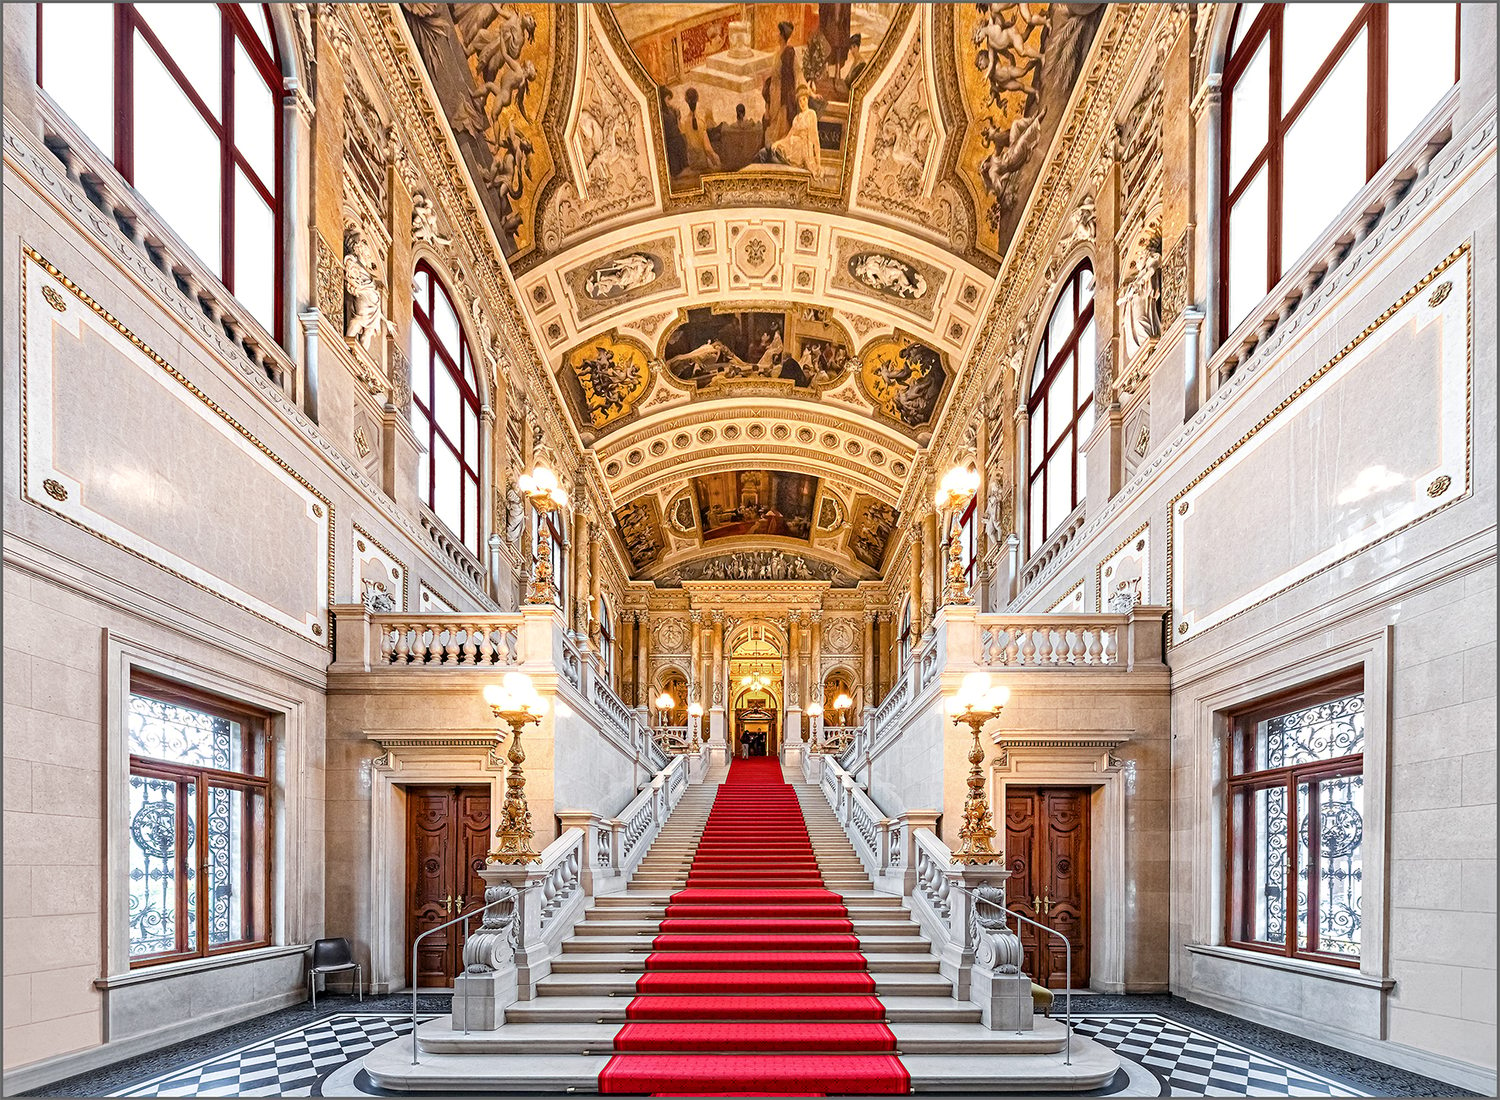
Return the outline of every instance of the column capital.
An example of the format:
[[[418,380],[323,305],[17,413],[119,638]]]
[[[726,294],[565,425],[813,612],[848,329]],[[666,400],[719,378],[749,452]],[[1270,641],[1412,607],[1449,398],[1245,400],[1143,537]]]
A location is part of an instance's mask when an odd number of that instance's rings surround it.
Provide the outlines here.
[[[710,613],[711,621],[715,624],[721,624],[724,620],[725,612],[721,609],[712,609]]]
[[[648,622],[650,617],[649,609],[638,609],[633,612],[634,620],[637,624],[644,624]]]
[[[874,624],[878,619],[881,613],[877,609],[865,608],[863,614],[864,619],[867,624]]]
[[[791,624],[799,624],[801,620],[802,612],[800,609],[794,608],[788,611],[788,619]]]
[[[702,613],[701,609],[690,609],[689,616],[692,623],[697,624],[701,623],[702,619]]]
[[[813,609],[809,612],[811,622],[815,624],[820,624],[823,616],[823,612],[821,608]]]

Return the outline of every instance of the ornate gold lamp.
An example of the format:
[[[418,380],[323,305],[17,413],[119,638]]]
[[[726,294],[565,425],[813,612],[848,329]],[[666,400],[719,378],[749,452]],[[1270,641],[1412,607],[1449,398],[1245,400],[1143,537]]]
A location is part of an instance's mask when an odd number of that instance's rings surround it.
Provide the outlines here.
[[[694,701],[687,706],[687,713],[691,724],[697,724],[696,734],[700,744],[706,744],[708,736],[701,721],[703,713],[703,708],[700,702]],[[688,739],[690,745],[693,738],[693,734],[690,730]]]
[[[655,704],[658,710],[658,726],[665,728],[669,723],[669,712],[675,708],[675,700],[673,696],[664,690],[655,700]]]
[[[546,517],[552,511],[567,507],[569,498],[566,490],[561,486],[555,473],[539,462],[531,473],[522,475],[518,480],[518,488],[528,499],[539,514],[537,529],[533,578],[528,597],[529,602],[536,604],[553,603],[555,590],[552,575],[551,559],[552,549],[550,532]]]
[[[839,723],[841,727],[847,726],[847,712],[852,706],[853,699],[845,692],[840,692],[833,702],[834,710],[839,714]]]
[[[512,739],[507,755],[510,765],[506,780],[506,793],[499,824],[496,830],[497,844],[488,856],[488,863],[521,864],[540,861],[541,856],[533,847],[535,836],[525,792],[525,778],[521,767],[526,757],[521,746],[521,733],[526,724],[540,721],[545,709],[545,702],[536,692],[529,677],[522,672],[509,672],[500,685],[486,686],[483,694],[495,717],[509,725],[512,731]]]
[[[821,719],[823,712],[823,707],[820,701],[814,700],[807,705],[805,712],[809,720],[812,737],[811,752],[821,752],[822,748],[820,743],[821,727]]]
[[[940,513],[946,511],[950,514],[949,527],[947,582],[943,603],[948,604],[968,604],[973,601],[965,580],[962,556],[961,527],[957,519],[978,490],[980,474],[963,466],[956,466],[944,476],[935,494],[934,503]]]
[[[1003,686],[991,686],[989,673],[975,672],[966,676],[952,705],[955,724],[968,724],[972,729],[973,743],[968,756],[971,766],[961,828],[959,832],[960,847],[953,857],[955,863],[986,864],[1003,862],[1003,854],[994,851],[990,843],[995,836],[982,766],[986,755],[980,741],[981,728],[989,721],[999,715],[1008,701],[1009,691]]]

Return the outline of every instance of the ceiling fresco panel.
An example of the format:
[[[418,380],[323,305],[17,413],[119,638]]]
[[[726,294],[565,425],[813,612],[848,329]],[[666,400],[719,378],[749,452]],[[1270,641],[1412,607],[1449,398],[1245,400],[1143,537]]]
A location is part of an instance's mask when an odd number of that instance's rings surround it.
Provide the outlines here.
[[[570,87],[577,14],[567,5],[540,3],[402,4],[403,12],[473,180],[507,257],[530,250],[535,242],[535,214],[540,189],[556,168],[556,151],[552,145],[559,105],[552,93],[555,86]]]
[[[939,40],[948,42],[968,122],[958,155],[958,175],[971,187],[979,203],[977,245],[999,260],[1008,249],[1102,17],[1105,4],[990,4],[942,4],[933,11]]]
[[[860,381],[880,413],[910,429],[930,426],[935,420],[951,378],[945,357],[938,351],[916,339],[898,332],[894,336],[878,338],[867,345],[861,356]]]
[[[807,540],[812,532],[814,507],[820,480],[805,474],[761,470],[728,472],[692,478],[692,484],[698,507],[699,526],[704,541],[741,536],[766,536]]]
[[[800,175],[816,191],[839,193],[844,185],[846,154],[850,151],[856,120],[851,115],[851,102],[872,79],[892,23],[907,17],[903,5],[876,3],[609,4],[618,31],[656,92],[656,132],[670,195],[696,194],[708,176],[764,174]]]
[[[652,494],[631,501],[615,510],[613,514],[624,546],[630,559],[633,572],[638,573],[656,564],[666,550],[668,543],[662,528],[662,518],[657,498]]]
[[[888,504],[866,495],[856,496],[847,547],[849,554],[861,564],[878,573],[881,569],[899,518],[897,510]]]

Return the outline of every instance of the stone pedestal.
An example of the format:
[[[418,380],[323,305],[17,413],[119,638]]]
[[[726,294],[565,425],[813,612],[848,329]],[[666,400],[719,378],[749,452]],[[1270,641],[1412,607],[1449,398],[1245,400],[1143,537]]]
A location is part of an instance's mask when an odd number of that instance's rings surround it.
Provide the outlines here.
[[[1029,977],[1020,973],[1007,974],[995,972],[976,966],[972,973],[971,999],[980,1009],[982,1022],[990,1029],[1022,1032],[1033,1030],[1033,1015],[1032,984]]]
[[[502,1026],[506,1007],[516,1002],[518,995],[517,968],[512,964],[495,971],[481,974],[461,974],[454,979],[453,1012],[453,1030],[492,1031]]]

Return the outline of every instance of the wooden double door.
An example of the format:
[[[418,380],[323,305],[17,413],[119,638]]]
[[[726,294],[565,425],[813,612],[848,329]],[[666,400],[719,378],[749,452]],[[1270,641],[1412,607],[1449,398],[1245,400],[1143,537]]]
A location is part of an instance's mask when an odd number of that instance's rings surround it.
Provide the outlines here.
[[[1006,881],[1008,907],[1068,937],[1072,950],[1072,987],[1085,988],[1089,981],[1090,895],[1090,789],[1075,787],[1007,787],[1005,798],[1005,850],[1011,875]],[[1023,969],[1038,985],[1062,989],[1067,983],[1067,954],[1063,941],[1022,922],[1018,922],[1024,957]]]
[[[490,788],[486,786],[428,786],[408,788],[407,873],[408,914],[405,958],[409,967],[414,943],[419,935],[471,910],[474,918],[425,937],[417,948],[416,975],[408,975],[417,987],[451,988],[455,976],[461,972],[464,938],[479,922],[486,883],[479,877],[490,847]]]

